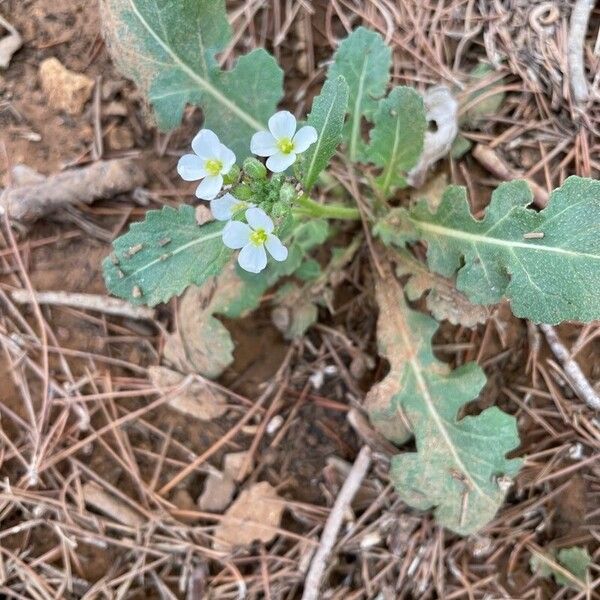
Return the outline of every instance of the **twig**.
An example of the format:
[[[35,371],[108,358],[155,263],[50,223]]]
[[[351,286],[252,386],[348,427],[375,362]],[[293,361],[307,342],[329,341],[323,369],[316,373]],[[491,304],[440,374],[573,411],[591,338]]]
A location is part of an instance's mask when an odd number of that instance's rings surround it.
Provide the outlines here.
[[[549,325],[543,324],[539,326],[543,332],[551,349],[562,365],[572,384],[573,388],[581,399],[591,408],[595,410],[600,410],[600,398],[588,381],[577,362],[572,359],[569,352],[559,339],[554,328]]]
[[[568,42],[568,61],[569,67],[571,88],[575,104],[579,105],[588,100],[589,90],[585,75],[584,60],[584,45],[590,16],[596,0],[577,0],[574,5],[571,14],[569,35]]]
[[[306,578],[302,600],[317,600],[320,596],[320,591],[321,580],[326,567],[326,562],[332,550],[347,509],[359,488],[369,468],[371,460],[371,449],[367,446],[363,446],[338,495],[329,515],[322,534],[320,544],[313,558]]]
[[[140,163],[128,158],[105,161],[100,161],[86,167],[72,170],[48,177],[43,181],[23,186],[5,189],[0,198],[0,213],[6,211],[11,219],[27,222],[32,222],[65,206],[82,202],[88,204],[103,198],[110,198],[146,184],[146,176]]]
[[[106,314],[135,319],[144,319],[153,320],[156,312],[150,308],[142,306],[136,306],[122,300],[101,295],[63,292],[35,292],[33,298],[27,290],[13,290],[11,294],[12,299],[19,304],[33,303],[34,299],[38,303],[66,306],[101,312]]]
[[[509,181],[515,179],[524,179],[530,187],[534,196],[534,204],[541,208],[545,207],[548,202],[549,196],[548,192],[533,180],[525,177],[522,174],[515,171],[502,160],[491,147],[479,143],[474,149],[472,153],[473,157],[483,166],[495,176],[504,181]]]

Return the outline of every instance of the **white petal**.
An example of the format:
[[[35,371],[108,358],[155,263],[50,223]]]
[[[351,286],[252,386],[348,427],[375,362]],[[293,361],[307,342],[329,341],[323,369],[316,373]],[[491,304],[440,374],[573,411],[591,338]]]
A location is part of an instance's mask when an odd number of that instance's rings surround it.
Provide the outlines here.
[[[266,165],[268,169],[275,173],[285,172],[296,160],[297,156],[295,153],[283,154],[285,153],[278,152],[267,159]]]
[[[293,139],[294,146],[294,150],[296,153],[300,153],[304,152],[313,144],[317,141],[318,137],[317,131],[314,127],[310,126],[304,126],[297,132]]]
[[[213,215],[217,220],[224,221],[230,220],[233,216],[233,209],[241,202],[229,193],[228,193],[223,196],[212,200],[211,199],[210,207]]]
[[[268,157],[278,152],[277,143],[275,138],[270,132],[262,131],[253,135],[251,142],[251,152],[256,155],[263,157]]]
[[[181,157],[178,163],[177,170],[180,176],[186,181],[196,181],[206,176],[207,174],[203,166],[204,161],[194,154],[188,154]]]
[[[232,249],[239,249],[250,244],[250,236],[252,232],[248,225],[239,221],[229,221],[225,226],[223,231],[222,238],[224,245]]]
[[[223,165],[222,174],[227,174],[232,168],[236,161],[236,156],[234,152],[222,144],[220,146],[219,157]]]
[[[251,243],[243,247],[238,257],[238,264],[245,270],[252,273],[259,273],[267,266],[267,257],[264,245],[256,245]]]
[[[192,142],[192,148],[197,155],[205,159],[214,159],[218,157],[221,145],[218,136],[212,131],[208,129],[202,129],[195,137]]]
[[[287,111],[281,111],[274,114],[269,120],[268,124],[270,132],[271,132],[277,141],[283,138],[292,139],[296,130],[297,122],[293,114]]]
[[[223,178],[220,174],[215,176],[208,176],[201,182],[196,191],[196,195],[199,199],[208,200],[215,198],[223,186]]]
[[[247,221],[251,228],[255,230],[262,229],[267,233],[271,233],[274,228],[273,220],[261,209],[256,207],[252,207],[247,210],[245,214]]]
[[[285,261],[288,256],[288,250],[276,236],[272,234],[269,234],[265,243],[267,249],[273,258],[277,261]]]

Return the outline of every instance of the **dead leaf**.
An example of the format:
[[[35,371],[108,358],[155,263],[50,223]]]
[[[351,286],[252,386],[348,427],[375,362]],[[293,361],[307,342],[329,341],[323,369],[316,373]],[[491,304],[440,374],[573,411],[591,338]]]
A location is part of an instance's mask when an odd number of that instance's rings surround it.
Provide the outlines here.
[[[275,489],[267,482],[255,483],[250,489],[244,490],[227,511],[222,520],[216,528],[214,534],[213,548],[216,550],[229,551],[234,547],[248,545],[256,540],[267,543],[274,539],[277,534],[275,529],[279,526],[285,505],[283,500],[277,494]]]
[[[141,515],[125,504],[119,499],[107,492],[94,482],[87,482],[82,489],[83,497],[85,502],[97,510],[106,514],[119,522],[132,527],[139,527],[145,522]]]
[[[205,480],[203,493],[198,500],[199,508],[204,511],[220,513],[224,511],[230,504],[236,489],[236,485],[232,477],[228,474],[216,472],[211,472]]]
[[[449,153],[455,138],[458,133],[458,103],[449,89],[445,86],[436,86],[426,91],[423,97],[427,114],[427,120],[436,124],[435,130],[426,132],[423,152],[418,163],[410,172],[407,179],[410,185],[417,188],[421,187],[425,181],[428,170],[436,162]]]
[[[465,295],[456,289],[454,282],[428,270],[426,266],[415,258],[407,251],[396,250],[389,256],[398,264],[397,273],[400,276],[411,274],[410,278],[404,287],[405,292],[410,301],[416,301],[429,290],[426,300],[427,307],[437,321],[446,320],[453,324],[471,328],[486,322],[491,315],[491,310],[487,307],[471,303]]]
[[[217,378],[233,361],[234,344],[228,330],[213,314],[224,314],[232,318],[243,316],[246,311],[258,305],[264,289],[259,280],[255,283],[249,283],[241,279],[236,272],[234,260],[218,276],[206,282],[201,287],[191,286],[180,301],[177,316],[178,329],[167,337],[163,358],[177,370],[184,373],[197,373],[209,378]]]
[[[189,382],[182,390],[169,401],[168,405],[178,411],[204,421],[208,421],[222,416],[227,410],[226,398],[208,385],[190,378]],[[153,366],[148,369],[151,381],[156,387],[162,390],[181,385],[187,377],[166,367]]]
[[[249,453],[246,451],[241,451],[243,452],[229,453],[224,457],[224,472],[233,479],[238,482],[242,481],[248,475],[247,470],[252,468],[252,461],[250,461],[243,472],[242,469],[246,463],[247,458]]]
[[[8,31],[8,35],[0,39],[0,68],[7,69],[13,56],[21,47],[23,42],[22,38],[18,32],[13,26],[0,16],[0,24]]]
[[[84,75],[70,71],[60,63],[58,59],[53,57],[45,60],[41,63],[39,71],[42,88],[46,95],[49,103],[52,107],[72,115],[78,115],[82,113],[85,105],[91,95],[95,81]]]

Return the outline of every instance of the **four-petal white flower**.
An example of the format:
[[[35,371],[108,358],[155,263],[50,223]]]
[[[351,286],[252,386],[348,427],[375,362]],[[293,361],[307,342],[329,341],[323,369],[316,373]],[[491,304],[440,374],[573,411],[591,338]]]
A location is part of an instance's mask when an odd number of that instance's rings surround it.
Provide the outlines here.
[[[210,206],[213,216],[220,221],[227,221],[232,219],[237,214],[251,207],[255,206],[254,204],[235,198],[231,193],[227,193],[222,196],[211,200]]]
[[[260,273],[267,265],[267,251],[277,261],[286,261],[289,251],[273,233],[274,225],[270,217],[261,208],[253,207],[248,209],[245,214],[248,224],[238,221],[229,221],[224,229],[222,238],[225,245],[232,249],[241,249],[238,259],[239,265],[245,270],[252,273]]]
[[[186,181],[193,181],[202,180],[196,191],[196,195],[199,199],[208,200],[214,199],[223,187],[223,175],[227,175],[235,163],[237,157],[231,150],[221,143],[217,135],[209,129],[202,129],[192,141],[192,148],[195,153],[184,155],[179,161],[177,169],[180,176]]]
[[[296,133],[297,123],[296,118],[289,111],[280,111],[273,115],[268,121],[269,131],[256,132],[251,141],[251,152],[262,157],[268,157],[266,165],[272,172],[277,173],[283,172],[295,162],[298,154],[305,152],[319,138],[316,129],[311,126],[304,126]]]

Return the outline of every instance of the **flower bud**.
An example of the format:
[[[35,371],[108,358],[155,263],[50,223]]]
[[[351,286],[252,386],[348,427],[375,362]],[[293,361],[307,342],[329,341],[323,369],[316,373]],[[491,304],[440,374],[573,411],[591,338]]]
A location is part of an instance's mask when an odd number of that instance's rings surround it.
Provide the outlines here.
[[[290,213],[290,208],[288,204],[287,204],[280,201],[275,203],[272,207],[271,211],[271,215],[275,221],[285,220]]]
[[[249,185],[245,184],[241,184],[232,189],[232,194],[237,198],[243,201],[250,201],[254,196],[253,190]]]
[[[253,157],[248,157],[243,164],[243,169],[245,174],[252,179],[266,179],[267,174],[267,170],[265,166],[260,161]]]
[[[236,183],[239,179],[241,171],[238,165],[234,164],[233,166],[227,174],[223,175],[223,180],[225,185],[231,185]]]
[[[279,195],[279,201],[287,205],[291,205],[295,199],[297,195],[297,193],[293,185],[288,183],[284,183],[280,190]]]

